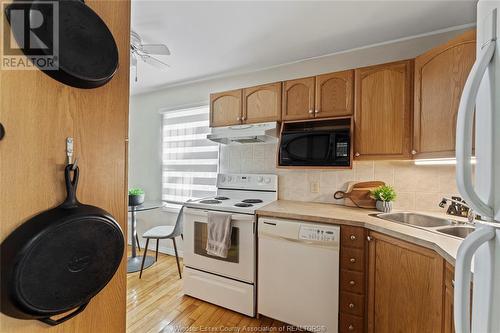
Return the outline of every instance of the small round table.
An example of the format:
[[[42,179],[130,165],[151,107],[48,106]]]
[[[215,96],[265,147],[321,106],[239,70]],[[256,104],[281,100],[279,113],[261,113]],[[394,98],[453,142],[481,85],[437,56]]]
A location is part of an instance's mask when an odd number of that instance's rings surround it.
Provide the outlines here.
[[[136,249],[136,216],[137,212],[152,210],[157,209],[163,207],[163,203],[160,201],[149,201],[151,202],[146,202],[138,206],[129,206],[127,211],[132,213],[131,228],[132,253],[127,262],[127,273],[131,273],[139,271],[141,267],[142,260],[142,256],[137,256]],[[151,256],[147,256],[145,259],[144,268],[145,269],[151,266],[155,262],[155,258]]]

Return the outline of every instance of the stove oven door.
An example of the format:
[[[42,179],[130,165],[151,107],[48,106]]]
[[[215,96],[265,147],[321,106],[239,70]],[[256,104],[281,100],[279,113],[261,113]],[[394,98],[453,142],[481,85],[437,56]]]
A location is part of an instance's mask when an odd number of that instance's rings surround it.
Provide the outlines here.
[[[188,267],[250,283],[254,283],[255,279],[255,251],[256,246],[255,233],[255,216],[244,214],[232,214],[232,226],[231,247],[226,258],[222,258],[210,255],[206,253],[207,235],[207,210],[188,208],[184,208],[184,264]]]

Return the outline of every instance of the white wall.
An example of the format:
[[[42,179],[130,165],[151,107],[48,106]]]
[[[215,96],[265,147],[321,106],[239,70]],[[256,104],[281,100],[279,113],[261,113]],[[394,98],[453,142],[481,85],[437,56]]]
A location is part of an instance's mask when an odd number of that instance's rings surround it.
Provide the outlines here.
[[[148,200],[159,200],[161,196],[161,160],[160,156],[161,142],[160,138],[161,122],[161,117],[158,111],[162,108],[172,109],[181,106],[189,106],[195,104],[208,103],[210,93],[314,75],[393,61],[412,58],[446,41],[463,32],[463,30],[454,30],[380,45],[344,52],[267,69],[261,71],[208,80],[170,87],[162,90],[145,94],[131,96],[130,114],[129,159],[129,187],[138,186],[145,189]],[[168,224],[173,223],[175,215],[159,211],[139,213],[138,231],[140,235],[148,228],[155,225]],[[237,167],[232,167],[221,159],[221,170],[226,171],[243,170]],[[261,171],[274,172],[274,166],[269,162]],[[432,200],[427,200],[430,209],[433,202],[440,190],[433,190],[434,196]],[[453,169],[443,172],[442,177],[448,178]],[[372,164],[372,174],[375,174],[376,165]],[[446,193],[454,193],[453,189],[447,188]],[[414,195],[407,202],[415,202]],[[280,191],[281,198],[285,195],[285,191]],[[293,177],[299,177],[297,173],[292,172]],[[308,173],[299,176],[310,177]],[[271,147],[265,151],[275,151]],[[318,173],[310,173],[311,177]]]

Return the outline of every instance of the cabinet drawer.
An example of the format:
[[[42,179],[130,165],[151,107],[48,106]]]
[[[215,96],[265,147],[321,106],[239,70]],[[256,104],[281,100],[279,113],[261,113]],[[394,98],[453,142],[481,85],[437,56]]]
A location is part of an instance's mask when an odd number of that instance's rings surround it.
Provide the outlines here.
[[[340,291],[346,291],[359,294],[364,294],[365,288],[365,284],[364,273],[347,270],[341,270],[340,275]]]
[[[345,247],[364,248],[365,240],[365,232],[364,228],[360,227],[345,226],[341,226],[341,247]]]
[[[360,333],[364,332],[364,322],[363,317],[354,316],[346,313],[341,313],[340,315],[339,330],[340,333]]]
[[[365,296],[346,292],[341,292],[340,303],[340,311],[350,314],[358,316],[364,316],[364,308],[365,306],[364,301],[364,297]]]
[[[341,269],[353,270],[361,272],[365,272],[364,249],[346,248],[341,248]]]

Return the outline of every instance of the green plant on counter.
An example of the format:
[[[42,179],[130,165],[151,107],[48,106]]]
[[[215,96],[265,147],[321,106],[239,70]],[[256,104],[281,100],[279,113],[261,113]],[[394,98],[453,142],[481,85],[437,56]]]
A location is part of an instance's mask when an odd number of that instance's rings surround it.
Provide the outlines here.
[[[142,195],[144,194],[144,190],[143,190],[139,188],[131,188],[130,190],[129,188],[128,194],[134,196]]]
[[[387,202],[394,201],[396,197],[396,193],[393,187],[389,185],[383,185],[371,191],[371,196],[376,200]]]

